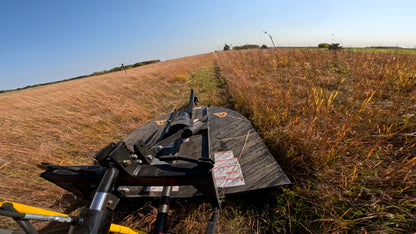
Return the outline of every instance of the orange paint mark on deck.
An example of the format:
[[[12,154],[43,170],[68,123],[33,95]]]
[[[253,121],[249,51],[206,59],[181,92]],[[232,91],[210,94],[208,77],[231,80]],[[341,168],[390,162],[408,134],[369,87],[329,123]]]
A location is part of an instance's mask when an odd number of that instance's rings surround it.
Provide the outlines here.
[[[227,116],[227,113],[225,112],[218,112],[220,113],[216,113],[212,114],[222,118],[223,117]]]
[[[155,121],[157,125],[160,125],[158,126],[165,124],[166,120],[158,120],[160,121]]]

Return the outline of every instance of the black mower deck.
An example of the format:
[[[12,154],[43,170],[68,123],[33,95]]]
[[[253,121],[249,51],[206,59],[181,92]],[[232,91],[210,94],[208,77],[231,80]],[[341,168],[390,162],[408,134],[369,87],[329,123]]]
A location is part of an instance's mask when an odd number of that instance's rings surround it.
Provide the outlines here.
[[[191,157],[197,159],[201,157],[208,157],[215,161],[215,165],[213,169],[216,183],[219,195],[240,193],[254,191],[282,186],[292,184],[269,151],[248,120],[237,112],[224,108],[211,106],[194,108],[193,113],[194,119],[202,119],[207,115],[208,129],[208,137],[201,135],[194,135],[189,138],[184,139],[177,154],[183,156]],[[168,114],[148,123],[137,129],[125,138],[124,141],[130,148],[140,139],[146,141],[148,137],[164,128],[171,114]],[[175,186],[170,197],[191,197],[197,194],[197,190],[192,186]],[[153,186],[136,188],[128,187],[120,191],[140,190],[140,195],[159,197],[162,190],[162,186]],[[165,163],[158,160],[154,159],[151,164],[158,164]],[[171,145],[165,148],[173,147],[173,143]]]
[[[212,159],[215,163],[212,169],[218,195],[236,194],[276,188],[291,184],[289,180],[254,129],[250,122],[243,116],[232,110],[219,107],[210,106],[193,108],[192,115],[193,121],[201,121],[204,125],[201,130],[202,134],[193,134],[188,138],[180,138],[165,146],[156,156],[150,160],[150,164],[157,167],[167,165],[175,165],[181,161],[159,161],[158,157],[177,155],[193,159],[206,158]],[[46,179],[69,191],[91,200],[95,190],[102,178],[106,169],[98,166],[66,166],[46,165],[46,171],[40,175]],[[162,182],[147,179],[143,182],[142,177],[134,177],[127,175],[121,175],[116,185],[115,190],[120,197],[133,198],[145,197],[160,198],[164,185],[173,185],[171,198],[195,198],[202,194],[196,188],[194,180],[188,185],[177,185],[177,183],[185,184],[188,177],[191,182],[192,176],[182,178],[182,182],[176,182],[168,174]],[[173,112],[156,119],[140,127],[127,136],[123,141],[128,149],[133,149],[139,140],[147,144],[167,131],[169,118],[172,118]],[[154,172],[158,177],[162,173]],[[144,185],[160,185],[158,186],[142,186]]]

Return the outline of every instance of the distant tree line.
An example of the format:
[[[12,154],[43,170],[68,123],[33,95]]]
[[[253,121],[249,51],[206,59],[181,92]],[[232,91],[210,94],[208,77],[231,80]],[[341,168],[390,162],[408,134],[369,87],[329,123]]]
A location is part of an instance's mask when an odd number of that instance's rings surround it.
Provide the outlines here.
[[[234,46],[233,45],[232,50],[236,50],[251,49],[255,49],[262,48],[260,49],[265,49],[269,48],[265,45],[264,44],[261,46],[253,44],[245,44],[247,45],[238,46]],[[224,50],[229,50],[231,49],[230,45],[226,44],[225,43]]]
[[[402,47],[396,46],[369,46],[371,47],[367,47],[365,48],[378,49],[402,49]]]
[[[13,89],[7,90],[0,90],[0,93],[3,93],[13,91],[26,89],[41,86],[52,84],[59,83],[72,80],[80,79],[92,76],[104,74],[119,71],[121,71],[123,68],[122,66],[118,67],[115,67],[109,70],[105,70],[100,72],[96,72],[92,73],[93,74],[79,76],[71,78],[58,81],[56,81],[44,83],[32,85],[28,85],[22,88]],[[125,65],[124,67],[126,69],[137,67],[160,62],[160,60],[150,60],[148,61],[140,62],[130,65]]]
[[[140,62],[130,65],[124,65],[124,67],[126,70],[132,68],[146,65],[154,63],[160,62],[160,60],[151,60],[149,61]],[[89,76],[95,75],[99,75],[109,73],[123,70],[123,66],[118,66],[120,67],[115,67],[109,70],[99,71],[101,72],[95,72]]]
[[[333,44],[325,43],[320,43],[318,46],[318,48],[325,48],[329,50],[338,50],[342,49],[342,45],[341,47],[339,43],[331,43]]]

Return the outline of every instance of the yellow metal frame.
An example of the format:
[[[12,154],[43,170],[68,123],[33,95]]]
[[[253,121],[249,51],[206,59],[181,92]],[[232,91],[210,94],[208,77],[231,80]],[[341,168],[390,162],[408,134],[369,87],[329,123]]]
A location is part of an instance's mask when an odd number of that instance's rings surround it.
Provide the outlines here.
[[[0,202],[0,207],[5,203],[9,203],[13,204],[14,209],[21,213],[26,213],[43,215],[56,216],[68,216],[67,214],[63,214],[61,213],[48,210],[31,206],[26,205],[14,202],[6,201],[2,202]],[[115,224],[111,224],[110,229],[109,231],[114,233],[127,234],[147,234],[144,232],[131,228]]]

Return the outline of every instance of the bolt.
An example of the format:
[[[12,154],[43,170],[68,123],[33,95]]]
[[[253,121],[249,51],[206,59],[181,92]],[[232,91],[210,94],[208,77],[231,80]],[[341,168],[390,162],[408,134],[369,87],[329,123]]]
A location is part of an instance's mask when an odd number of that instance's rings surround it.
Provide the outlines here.
[[[130,160],[124,160],[123,162],[124,166],[128,166],[132,164],[132,161]]]
[[[152,160],[153,156],[152,158],[152,155],[148,155],[145,157],[149,160]]]
[[[138,159],[138,155],[134,154],[131,155],[132,159]]]
[[[124,192],[125,193],[129,192],[129,188],[125,187],[119,187],[117,190],[120,192]]]
[[[108,200],[107,203],[107,205],[111,207],[113,204],[113,200]]]

